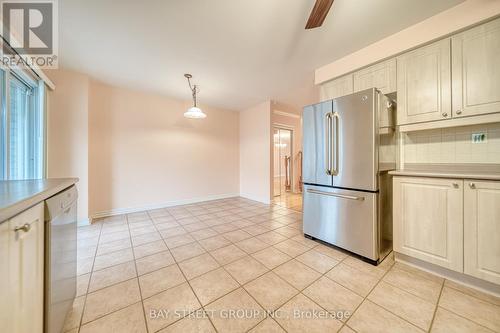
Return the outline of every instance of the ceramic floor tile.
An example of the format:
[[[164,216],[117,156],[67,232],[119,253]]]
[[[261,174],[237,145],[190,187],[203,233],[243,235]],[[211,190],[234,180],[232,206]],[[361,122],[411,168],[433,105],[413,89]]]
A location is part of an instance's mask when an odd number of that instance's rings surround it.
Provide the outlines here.
[[[268,248],[252,254],[252,258],[253,257],[270,269],[273,269],[278,266],[291,259],[291,257],[284,253],[273,247]]]
[[[185,278],[177,266],[178,265],[171,265],[166,267],[147,274],[143,275],[139,277],[139,282],[143,299],[150,297],[156,294],[185,282]]]
[[[268,247],[270,245],[266,243],[259,240],[255,238],[250,238],[239,242],[235,243],[235,245],[244,251],[249,254],[259,251]]]
[[[321,244],[313,248],[316,251],[326,255],[338,261],[341,261],[345,259],[345,258],[349,256],[344,252],[342,251],[326,245]]]
[[[276,319],[286,331],[291,333],[312,332],[310,333],[336,332],[341,328],[342,323],[334,318],[319,306],[303,295],[299,294],[286,303],[286,304],[279,309],[280,316]],[[314,317],[313,313],[323,314],[322,316]]]
[[[138,275],[142,275],[159,269],[171,265],[176,262],[168,250],[163,252],[157,253],[149,256],[138,259],[136,259],[136,264]]]
[[[168,238],[185,234],[188,232],[182,227],[180,226],[178,227],[174,227],[166,229],[163,229],[159,230],[160,233],[163,239]]]
[[[369,301],[364,301],[347,323],[349,327],[353,328],[357,333],[398,333],[402,332],[409,333],[415,332],[422,333],[424,331],[416,327],[377,305]]]
[[[225,266],[225,268],[240,284],[244,284],[250,281],[267,272],[268,270],[265,266],[253,258],[248,256],[246,256]]]
[[[381,281],[367,298],[378,305],[408,321],[424,330],[428,331],[432,321],[436,305],[411,294],[382,281]]]
[[[390,263],[389,265],[385,264],[380,264],[376,266],[353,257],[349,256],[342,263],[348,265],[351,267],[355,268],[357,271],[372,275],[380,279],[392,265],[393,263],[391,259],[387,259],[387,261],[383,261]]]
[[[81,247],[77,248],[77,259],[93,258],[95,256],[97,248],[97,246],[90,246],[86,247]]]
[[[93,264],[94,262],[94,258],[88,258],[84,259],[81,259],[77,260],[77,275],[81,275],[86,274],[92,271]]]
[[[222,234],[223,237],[229,240],[234,243],[241,241],[248,238],[250,238],[253,236],[248,233],[242,230],[236,230],[226,233]]]
[[[205,254],[189,259],[179,263],[179,266],[185,275],[188,280],[201,275],[217,268],[220,266],[209,254]]]
[[[402,270],[420,278],[422,278],[436,282],[440,284],[444,283],[444,278],[424,271],[419,269],[415,267],[410,266],[400,262],[395,262],[393,268],[396,269]]]
[[[272,270],[283,279],[299,290],[301,290],[305,288],[319,278],[322,275],[309,267],[296,260],[292,260]]]
[[[302,292],[307,296],[324,308],[332,313],[335,313],[341,311],[347,311],[351,315],[363,300],[363,298],[346,288],[324,276],[312,284]]]
[[[210,253],[219,263],[219,264],[224,265],[230,263],[243,257],[246,256],[246,253],[238,248],[234,245],[230,245],[210,252]]]
[[[156,241],[161,240],[161,236],[158,232],[154,232],[140,235],[136,236],[132,236],[132,242],[133,246],[137,246],[148,243]]]
[[[231,244],[231,242],[220,235],[217,236],[205,239],[199,241],[199,243],[204,249],[208,251],[212,251],[229,245]]]
[[[102,269],[123,263],[125,262],[134,260],[132,249],[126,249],[122,250],[103,255],[95,257],[95,263],[94,261],[93,271],[101,270]]]
[[[233,231],[238,229],[238,227],[233,225],[229,223],[225,223],[227,224],[217,225],[211,228],[220,233],[225,233]]]
[[[210,226],[205,223],[200,221],[195,223],[186,225],[181,224],[186,231],[191,232],[192,232],[207,228]]]
[[[452,288],[461,292],[468,295],[473,296],[487,302],[500,306],[500,297],[495,296],[463,285],[449,280],[445,280],[445,286],[451,288]]]
[[[302,254],[295,259],[323,274],[331,269],[338,264],[338,261],[328,256],[314,250],[310,250]]]
[[[212,321],[214,324],[218,332],[225,333],[232,333],[245,332],[256,325],[265,318],[265,314],[263,310],[259,305],[246,291],[240,288],[212,303],[204,308],[209,312],[214,314]],[[239,311],[237,310],[243,311],[246,313],[250,313],[253,315],[245,316],[228,316],[227,314],[233,311]]]
[[[130,230],[130,235],[133,237],[146,234],[154,233],[157,231],[155,227],[150,223],[152,225],[147,226],[143,226],[135,228],[134,229],[131,225]]]
[[[355,331],[346,325],[344,325],[339,332],[340,333],[356,333]]]
[[[143,301],[144,311],[146,315],[146,319],[149,332],[155,332],[186,316],[191,312],[201,308],[201,306],[196,297],[187,283],[185,283],[167,290]]]
[[[243,228],[242,230],[254,236],[256,236],[270,231],[270,229],[269,228],[262,225],[253,225],[255,226],[251,226]]]
[[[72,306],[69,312],[66,317],[63,327],[63,331],[65,332],[70,330],[71,329],[77,328],[79,327],[83,312],[84,308],[85,300],[85,296],[80,296],[82,297],[76,297],[73,302]]]
[[[309,250],[309,247],[303,245],[295,241],[289,239],[280,243],[274,245],[274,247],[281,251],[282,252],[292,257],[296,257]]]
[[[214,230],[210,228],[205,228],[207,229],[196,230],[198,231],[191,232],[191,236],[195,238],[196,240],[200,240],[216,236],[219,234]]]
[[[445,309],[438,307],[435,316],[432,327],[431,332],[436,333],[447,333],[451,332],[456,333],[467,333],[471,332],[478,333],[490,333],[494,332],[471,321],[457,315]]]
[[[270,231],[263,234],[256,236],[256,238],[270,245],[273,245],[281,242],[287,239],[288,238],[274,231]]]
[[[226,294],[239,287],[239,284],[223,269],[221,268],[207,273],[191,280],[190,283],[195,293],[198,297],[201,303],[205,305]]]
[[[433,303],[436,303],[439,297],[441,290],[442,284],[419,276],[400,269],[394,266],[384,277],[382,280],[426,300]]]
[[[76,297],[84,295],[87,293],[90,279],[91,273],[87,273],[87,274],[77,276],[77,286]]]
[[[301,234],[301,235],[296,236],[291,238],[291,240],[295,241],[303,245],[309,247],[307,248],[312,248],[318,246],[320,243],[316,241],[310,239]]]
[[[137,259],[154,254],[160,252],[166,251],[168,249],[163,240],[159,240],[161,241],[157,241],[141,245],[133,248],[134,253],[134,257]]]
[[[87,324],[82,326],[80,329],[80,333],[107,333],[111,332],[130,333],[146,333],[146,327],[142,305],[140,302],[118,311],[105,316]]]
[[[161,330],[157,333],[186,333],[191,332],[196,333],[194,332],[203,333],[217,333],[208,318],[189,317],[180,320],[169,326]]]
[[[171,253],[177,262],[181,262],[182,261],[202,254],[206,252],[198,243],[194,242],[195,243],[192,243],[171,249]]]
[[[500,331],[500,306],[498,306],[460,292],[452,288],[444,287],[439,302],[439,306],[444,308],[461,316],[471,320],[494,331]]]
[[[270,318],[267,318],[251,330],[250,329],[249,333],[285,333],[286,331],[285,332],[278,323],[274,320]]]
[[[117,240],[130,238],[130,234],[128,230],[124,231],[122,231],[110,233],[109,234],[101,235],[99,239],[99,245],[108,242],[115,241]]]
[[[88,292],[92,292],[115,284],[121,282],[131,279],[137,276],[135,265],[136,264],[132,261],[106,268],[98,271],[93,272],[90,281]]]
[[[285,303],[285,302],[298,293],[299,291],[278,276],[278,275],[272,272],[270,272],[250,282],[244,286],[245,290],[251,295],[267,310],[275,310]]]
[[[141,298],[137,279],[132,279],[97,291],[93,293],[88,294],[86,299],[85,308],[83,315],[82,323],[86,323],[105,315],[128,306],[141,300]]]
[[[132,246],[130,238],[124,238],[126,239],[122,239],[110,242],[104,243],[99,245],[97,249],[97,256],[102,255],[121,250],[128,248]]]
[[[158,231],[171,229],[172,228],[180,227],[181,225],[176,222],[172,222],[174,221],[170,222],[166,222],[160,223],[155,222],[155,226]],[[184,230],[183,227],[182,230]]]
[[[365,272],[360,271],[350,266],[343,263],[341,263],[336,266],[326,274],[327,277],[349,289],[362,296],[366,297],[380,279]]]
[[[167,238],[164,239],[165,242],[167,246],[171,249],[191,243],[195,242],[196,241],[194,237],[189,234],[181,234],[183,235],[178,235],[173,237]]]

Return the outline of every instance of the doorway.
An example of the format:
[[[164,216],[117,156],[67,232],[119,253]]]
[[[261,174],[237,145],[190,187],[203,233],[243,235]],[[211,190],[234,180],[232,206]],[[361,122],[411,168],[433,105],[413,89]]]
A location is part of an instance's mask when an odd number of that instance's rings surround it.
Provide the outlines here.
[[[273,193],[275,198],[283,196],[288,192],[292,192],[293,166],[292,158],[293,154],[292,143],[293,145],[293,131],[289,129],[275,127],[273,133],[274,150],[273,165],[274,174],[273,181]]]

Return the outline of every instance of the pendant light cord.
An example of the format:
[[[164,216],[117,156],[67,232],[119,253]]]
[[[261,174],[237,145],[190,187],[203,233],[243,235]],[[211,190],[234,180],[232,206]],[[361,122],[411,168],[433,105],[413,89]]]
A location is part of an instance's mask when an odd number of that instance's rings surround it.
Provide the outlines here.
[[[197,85],[192,85],[190,79],[192,78],[190,76],[186,76],[186,77],[188,81],[189,86],[192,92],[192,95],[194,103],[194,107],[197,107],[197,101],[196,94],[198,89]]]

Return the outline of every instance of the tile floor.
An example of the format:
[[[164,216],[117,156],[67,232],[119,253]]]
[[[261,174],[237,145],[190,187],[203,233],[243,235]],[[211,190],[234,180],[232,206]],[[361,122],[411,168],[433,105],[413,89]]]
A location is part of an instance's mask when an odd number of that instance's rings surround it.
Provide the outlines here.
[[[302,211],[302,194],[300,193],[296,193],[286,192],[284,191],[282,195],[274,197],[273,202],[276,205],[286,208],[298,211]]]
[[[276,205],[268,206],[240,198],[226,199],[107,218],[89,226],[80,227],[78,231],[78,294],[72,310],[65,323],[65,332],[163,332],[401,332],[500,332],[500,299],[479,292],[393,261],[391,256],[376,268],[341,251],[304,238],[301,232],[301,213]]]

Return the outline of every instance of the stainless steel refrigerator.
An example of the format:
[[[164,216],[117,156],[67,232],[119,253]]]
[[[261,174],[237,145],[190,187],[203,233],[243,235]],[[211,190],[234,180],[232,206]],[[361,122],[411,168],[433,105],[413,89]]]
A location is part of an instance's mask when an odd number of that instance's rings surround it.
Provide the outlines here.
[[[369,89],[357,93],[305,107],[303,113],[303,179],[304,185],[303,218],[304,234],[352,252],[368,259],[373,263],[379,263],[392,248],[392,179],[387,171],[395,168],[395,152],[381,156],[381,141],[386,145],[394,145],[394,132],[393,128],[394,110],[392,100],[375,89]]]

